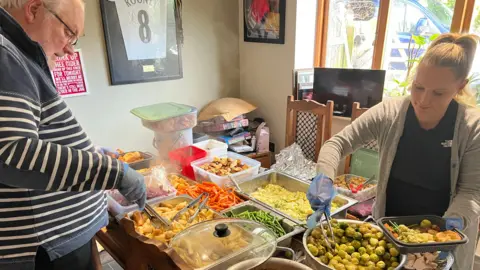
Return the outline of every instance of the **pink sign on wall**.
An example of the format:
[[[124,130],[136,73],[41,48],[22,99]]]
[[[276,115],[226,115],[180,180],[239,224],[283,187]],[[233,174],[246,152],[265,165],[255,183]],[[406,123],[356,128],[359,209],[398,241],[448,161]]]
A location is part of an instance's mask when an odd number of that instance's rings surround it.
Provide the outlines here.
[[[81,50],[76,50],[73,55],[66,55],[62,57],[57,58],[55,67],[52,72],[57,91],[61,96],[65,97],[69,97],[83,95],[88,94],[87,86],[84,68],[83,64],[83,60],[81,56]]]

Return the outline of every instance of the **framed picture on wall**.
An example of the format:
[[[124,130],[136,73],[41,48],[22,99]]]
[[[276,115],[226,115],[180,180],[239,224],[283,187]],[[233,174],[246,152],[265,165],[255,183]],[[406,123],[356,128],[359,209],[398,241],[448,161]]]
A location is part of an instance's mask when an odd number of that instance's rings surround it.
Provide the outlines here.
[[[101,10],[109,67],[111,84],[115,85],[178,79],[183,78],[180,37],[177,25],[179,20],[176,10],[175,0],[152,0],[148,1],[114,0],[100,0]]]
[[[244,41],[249,42],[284,44],[285,42],[285,26],[286,4],[286,0],[243,0],[244,28]]]

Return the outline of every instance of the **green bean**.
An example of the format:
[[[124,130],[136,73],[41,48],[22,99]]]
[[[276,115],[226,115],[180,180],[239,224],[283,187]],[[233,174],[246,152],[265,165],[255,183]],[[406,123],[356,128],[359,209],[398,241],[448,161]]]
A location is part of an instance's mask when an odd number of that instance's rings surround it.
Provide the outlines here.
[[[269,213],[261,210],[257,211],[254,211],[250,212],[248,210],[238,214],[234,214],[230,212],[228,215],[234,218],[237,218],[246,219],[258,222],[263,224],[267,227],[271,229],[275,234],[278,237],[285,235],[286,233],[282,226],[281,227],[280,219]]]

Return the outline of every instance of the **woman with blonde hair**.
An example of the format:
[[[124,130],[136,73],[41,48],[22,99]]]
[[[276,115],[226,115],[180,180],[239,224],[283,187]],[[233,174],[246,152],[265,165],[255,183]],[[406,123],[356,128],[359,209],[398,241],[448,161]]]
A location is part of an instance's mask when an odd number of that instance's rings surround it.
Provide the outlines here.
[[[410,89],[411,95],[403,98],[387,100],[370,109],[350,125],[327,141],[321,149],[318,160],[318,176],[312,181],[307,196],[315,213],[310,221],[315,221],[324,211],[328,213],[334,192],[332,180],[337,174],[337,169],[341,159],[372,140],[377,140],[379,147],[380,164],[377,176],[378,182],[376,201],[373,213],[375,218],[386,216],[424,215],[431,214],[445,217],[448,227],[461,229],[471,240],[466,244],[458,247],[455,251],[455,263],[453,269],[464,270],[473,268],[473,264],[480,212],[480,113],[475,107],[475,100],[467,89],[469,75],[479,38],[473,35],[448,33],[441,35],[432,42],[418,65]]]

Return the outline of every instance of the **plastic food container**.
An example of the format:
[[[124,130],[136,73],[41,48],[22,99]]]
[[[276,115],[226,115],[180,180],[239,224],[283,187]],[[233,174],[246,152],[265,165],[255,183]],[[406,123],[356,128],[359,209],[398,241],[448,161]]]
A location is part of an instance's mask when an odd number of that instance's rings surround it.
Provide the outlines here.
[[[415,216],[393,217],[384,217],[377,220],[377,223],[382,230],[388,239],[397,247],[402,254],[407,253],[420,253],[442,251],[452,251],[458,246],[464,244],[468,242],[468,237],[460,231],[454,228],[453,231],[459,234],[462,240],[457,241],[426,243],[407,243],[399,240],[395,238],[388,228],[385,227],[385,223],[389,224],[392,222],[399,224],[403,224],[407,226],[415,224],[420,224],[422,220],[426,219],[431,221],[432,224],[440,227],[441,231],[446,231],[446,221],[442,217],[431,215],[427,215],[423,216]]]
[[[207,157],[213,157],[226,156],[228,151],[228,145],[222,142],[216,140],[211,139],[197,143],[193,144],[195,146],[206,151],[207,153]]]
[[[233,184],[230,179],[231,176],[239,184],[244,182],[250,179],[254,176],[258,174],[260,167],[261,163],[248,157],[231,152],[227,152],[227,155],[222,157],[226,157],[234,159],[239,159],[244,164],[245,164],[251,167],[246,170],[240,172],[225,176],[218,176],[212,173],[206,171],[200,168],[201,165],[208,163],[213,161],[214,157],[209,157],[195,161],[191,163],[195,174],[195,179],[200,182],[204,181],[208,181],[213,182],[222,187],[226,185],[228,186]]]
[[[177,234],[172,240],[170,245],[181,260],[177,265],[186,265],[192,269],[217,269],[221,270],[238,269],[250,269],[262,264],[270,258],[276,249],[276,239],[274,233],[263,225],[259,223],[247,220],[233,219],[217,219],[197,224]],[[248,262],[248,266],[244,265],[240,268],[234,267],[239,263]]]
[[[358,193],[352,193],[349,188],[339,187],[336,183],[335,185],[337,192],[341,194],[354,199],[360,202],[362,202],[370,199],[376,196],[377,185],[376,182],[369,182],[375,185],[374,186],[367,188],[357,192]],[[366,182],[367,178],[351,174],[346,174],[337,177],[334,182],[338,181],[339,178],[343,177],[347,178],[348,177],[362,177]]]
[[[142,120],[142,124],[147,128],[152,130],[157,133],[168,133],[193,128],[197,123],[197,110],[195,107],[174,103],[160,103],[133,109],[131,113],[138,117]]]
[[[154,177],[155,171],[153,174],[145,177],[145,182],[147,189],[147,203],[154,203],[162,199],[171,198],[175,197],[177,191],[170,183],[166,174],[161,176]],[[138,209],[138,205],[134,203],[129,205],[128,202],[117,190],[111,190],[107,192],[107,206],[109,211],[115,216],[133,211]],[[162,178],[159,180],[157,179]]]
[[[172,163],[176,163],[180,165],[182,169],[181,172],[183,175],[191,179],[195,179],[195,174],[191,165],[192,161],[193,161],[207,157],[207,152],[195,146],[188,146],[183,148],[177,149],[169,153],[169,157]]]

